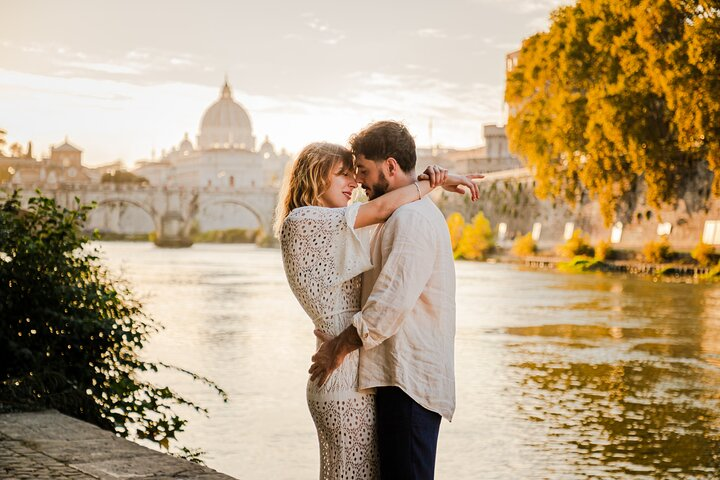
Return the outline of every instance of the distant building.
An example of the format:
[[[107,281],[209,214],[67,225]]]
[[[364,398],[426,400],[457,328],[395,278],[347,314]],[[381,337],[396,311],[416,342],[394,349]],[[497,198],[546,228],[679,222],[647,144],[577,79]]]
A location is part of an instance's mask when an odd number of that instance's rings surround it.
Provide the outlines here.
[[[151,185],[202,187],[255,187],[280,186],[285,165],[291,159],[285,151],[277,152],[267,137],[257,150],[250,117],[245,109],[234,100],[230,86],[226,81],[221,89],[220,98],[207,109],[202,118],[196,144],[192,143],[187,133],[177,146],[172,148],[169,152],[164,152],[158,161],[141,161],[133,172],[147,179]]]
[[[66,138],[64,143],[57,147],[51,147],[50,156],[38,161],[31,159],[16,168],[11,180],[12,184],[17,186],[46,184],[46,185],[69,184],[87,184],[93,182],[93,176],[89,169],[82,165],[82,150],[70,144]]]
[[[483,127],[483,132],[485,140],[485,145],[468,149],[418,149],[418,171],[422,171],[428,165],[436,163],[445,167],[456,173],[484,173],[521,168],[522,165],[518,158],[511,154],[508,149],[508,143],[504,127],[490,124]]]
[[[516,50],[507,54],[506,55],[506,73],[511,72],[517,66],[520,54],[520,50]]]

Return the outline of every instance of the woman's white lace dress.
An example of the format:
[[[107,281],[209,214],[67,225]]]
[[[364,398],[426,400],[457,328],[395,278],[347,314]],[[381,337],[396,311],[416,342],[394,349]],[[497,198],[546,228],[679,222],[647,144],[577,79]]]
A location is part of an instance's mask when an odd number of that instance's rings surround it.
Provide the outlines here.
[[[369,245],[372,228],[353,229],[360,203],[344,208],[300,207],[292,211],[284,222],[280,237],[285,270],[291,289],[317,329],[333,336],[337,335],[350,325],[353,314],[360,310],[361,273],[371,268]],[[308,381],[307,390],[308,406],[317,429],[320,448],[320,479],[377,479],[379,472],[375,423],[375,402],[373,394],[358,393],[358,350],[348,356],[322,387],[318,388],[315,383]]]

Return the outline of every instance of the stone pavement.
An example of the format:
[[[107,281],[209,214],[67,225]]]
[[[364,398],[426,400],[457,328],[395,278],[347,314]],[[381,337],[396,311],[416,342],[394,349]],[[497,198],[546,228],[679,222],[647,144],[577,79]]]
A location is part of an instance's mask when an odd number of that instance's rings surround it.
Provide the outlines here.
[[[152,450],[116,436],[110,432],[52,410],[37,412],[0,414],[0,479],[126,479],[148,479],[159,480],[182,479],[215,480],[234,480],[228,476],[185,460]]]

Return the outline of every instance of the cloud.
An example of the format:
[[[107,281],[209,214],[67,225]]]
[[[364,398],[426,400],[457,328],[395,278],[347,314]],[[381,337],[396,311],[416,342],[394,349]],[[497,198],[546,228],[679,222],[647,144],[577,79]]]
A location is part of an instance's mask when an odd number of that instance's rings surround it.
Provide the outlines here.
[[[134,49],[123,53],[98,51],[91,53],[75,50],[66,46],[55,43],[32,43],[24,45],[13,45],[8,42],[6,48],[11,48],[33,58],[33,62],[56,67],[45,71],[57,76],[78,77],[92,77],[100,79],[111,79],[126,80],[131,76],[136,83],[145,84],[157,82],[158,73],[163,73],[200,70],[205,71],[213,67],[203,63],[201,59],[196,56],[182,52],[166,51],[155,49]]]
[[[548,31],[550,24],[550,20],[548,15],[543,15],[545,16],[540,16],[532,18],[531,20],[527,22],[527,25],[534,33],[544,31]],[[519,49],[519,46],[515,47]]]
[[[574,3],[574,0],[471,0],[472,3],[487,6],[493,6],[501,8],[507,11],[514,12],[520,14],[531,14],[541,12],[547,13],[560,6]]]
[[[59,65],[78,69],[112,74],[129,75],[139,75],[143,74],[143,70],[137,66],[127,64],[125,65],[106,63],[78,62],[58,62]]]
[[[440,30],[435,28],[424,28],[415,32],[417,36],[424,38],[429,38],[442,39],[447,38],[447,34]]]
[[[321,43],[332,46],[336,45],[345,39],[346,35],[341,31],[332,27],[318,17],[310,13],[306,13],[300,16],[309,19],[304,23],[307,27],[321,34]]]

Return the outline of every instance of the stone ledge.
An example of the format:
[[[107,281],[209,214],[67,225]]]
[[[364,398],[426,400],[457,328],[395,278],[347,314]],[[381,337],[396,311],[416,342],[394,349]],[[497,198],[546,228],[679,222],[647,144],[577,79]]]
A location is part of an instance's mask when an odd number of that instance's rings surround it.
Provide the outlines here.
[[[114,434],[82,421],[62,414],[53,409],[40,412],[12,413],[0,414],[0,478],[27,479],[143,479],[164,480],[174,479],[233,480],[233,478],[206,467],[150,449],[118,437]]]

